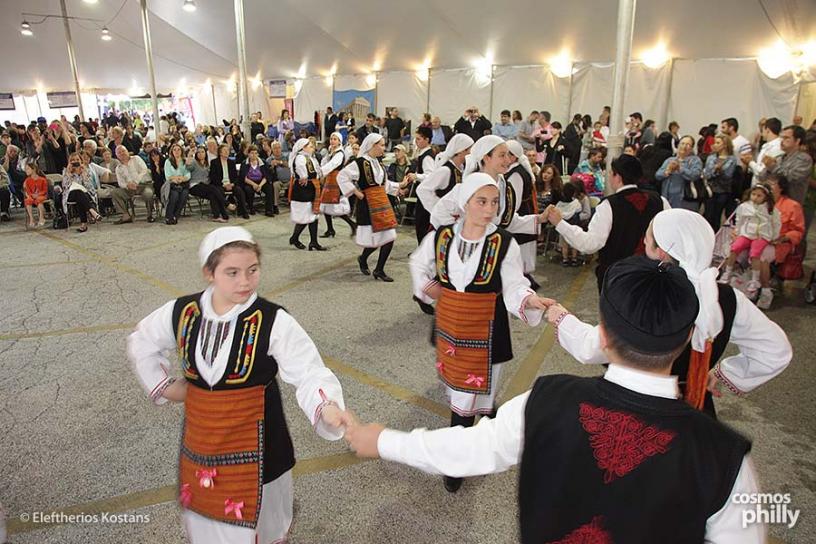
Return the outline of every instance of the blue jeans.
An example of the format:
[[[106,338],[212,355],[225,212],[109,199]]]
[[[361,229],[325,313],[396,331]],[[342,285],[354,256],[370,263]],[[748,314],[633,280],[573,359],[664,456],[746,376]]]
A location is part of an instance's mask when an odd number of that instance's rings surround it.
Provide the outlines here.
[[[187,201],[189,190],[189,184],[172,184],[170,188],[168,200],[166,207],[166,219],[177,219],[184,207]]]

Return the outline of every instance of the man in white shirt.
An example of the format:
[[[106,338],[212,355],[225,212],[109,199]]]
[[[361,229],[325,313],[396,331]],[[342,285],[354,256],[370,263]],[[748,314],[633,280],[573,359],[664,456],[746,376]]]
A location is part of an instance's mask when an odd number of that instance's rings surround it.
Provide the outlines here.
[[[597,206],[586,231],[577,225],[572,225],[563,220],[560,212],[553,204],[547,208],[548,220],[564,238],[570,246],[585,254],[600,253],[596,273],[599,291],[606,270],[615,262],[626,257],[644,252],[643,241],[648,225],[656,214],[662,210],[670,208],[668,201],[654,193],[640,189],[636,186],[642,176],[642,166],[637,158],[625,154],[620,156],[612,162],[612,175],[609,182],[614,194],[606,198]]]
[[[764,157],[778,158],[784,154],[781,148],[781,144],[780,133],[782,129],[782,125],[779,119],[774,117],[767,119],[762,130],[762,137],[765,141],[756,159],[749,162],[748,167],[755,177],[752,186],[759,182],[758,178],[766,168],[764,161]]]
[[[535,150],[535,141],[532,134],[535,129],[538,122],[539,112],[535,110],[531,112],[526,121],[521,124],[517,135],[517,139],[525,151],[531,150]],[[535,164],[534,160],[531,164]]]
[[[387,429],[378,424],[360,425],[351,414],[345,413],[346,438],[358,455],[403,463],[429,473],[463,477],[502,472],[520,463],[519,486],[520,537],[522,543],[583,541],[590,542],[643,542],[690,541],[724,544],[752,544],[766,541],[763,524],[744,524],[745,514],[756,507],[733,499],[737,495],[758,493],[759,489],[750,456],[750,441],[679,399],[677,378],[669,375],[671,365],[690,338],[699,306],[693,287],[680,267],[659,264],[644,257],[633,257],[616,263],[606,275],[600,305],[603,350],[612,363],[603,378],[584,378],[562,375],[540,376],[531,390],[504,403],[494,418],[484,418],[473,428],[454,427],[434,430],[416,429],[408,433]]]
[[[147,221],[151,223],[155,220],[153,216],[153,202],[154,194],[150,171],[144,161],[137,155],[131,156],[126,148],[121,145],[116,148],[116,156],[120,163],[116,170],[118,188],[112,190],[111,195],[115,206],[122,216],[115,224],[132,223],[134,218],[129,214],[128,202],[138,196],[144,201],[148,214]]]
[[[740,149],[743,149],[745,145],[749,145],[750,143],[748,139],[738,133],[739,128],[739,124],[736,118],[732,117],[721,120],[720,130],[722,133],[727,135],[731,138],[733,146],[735,159],[739,164],[740,158]]]

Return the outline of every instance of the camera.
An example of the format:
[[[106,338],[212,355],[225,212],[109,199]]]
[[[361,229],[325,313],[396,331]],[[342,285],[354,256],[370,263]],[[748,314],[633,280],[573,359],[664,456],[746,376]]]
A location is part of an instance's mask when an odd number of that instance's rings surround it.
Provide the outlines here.
[[[71,166],[75,168],[81,166],[81,163],[79,162],[73,161],[75,162],[71,162]]]

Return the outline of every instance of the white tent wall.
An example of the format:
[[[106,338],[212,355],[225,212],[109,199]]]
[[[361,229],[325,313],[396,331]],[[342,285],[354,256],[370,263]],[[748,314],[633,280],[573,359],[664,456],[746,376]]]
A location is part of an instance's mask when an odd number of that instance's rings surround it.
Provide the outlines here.
[[[797,107],[796,114],[803,116],[804,126],[809,126],[816,118],[816,82],[809,82],[801,84],[800,92]]]
[[[295,83],[295,95],[294,99],[295,121],[302,123],[312,122],[315,111],[325,111],[326,107],[332,104],[332,86],[326,83],[325,78],[307,78],[309,79],[300,80]]]
[[[611,105],[614,74],[612,62],[603,64],[578,64],[573,67],[570,114],[578,113],[589,114],[595,121],[598,117],[604,106]],[[563,123],[569,122],[571,116],[565,116],[559,119],[553,116],[553,120],[559,120]]]
[[[531,66],[529,67],[496,67],[494,71],[492,117],[491,122],[498,122],[502,110],[520,110],[525,120],[531,111],[544,109],[551,112],[554,120],[567,120],[569,111],[570,91],[570,78],[557,78],[547,66]]]
[[[191,99],[194,116],[197,124],[214,125],[220,120],[216,117],[216,113],[213,109],[213,97],[210,85],[200,85],[193,89]]]
[[[417,127],[428,107],[428,81],[421,81],[414,72],[390,72],[378,74],[377,86],[377,114],[381,116],[385,115],[385,107],[399,107],[400,117],[406,121],[413,120],[413,127]]]
[[[789,73],[774,81],[763,74],[754,60],[675,60],[673,70],[669,111],[669,120],[676,120],[680,125],[681,133],[696,135],[701,126],[711,123],[718,123],[725,117],[734,117],[739,121],[741,134],[749,135],[757,131],[757,123],[760,117],[778,117],[784,125],[790,122],[795,108],[798,86],[793,76]]]
[[[491,84],[490,77],[484,77],[473,69],[463,69],[459,70],[432,70],[430,74],[430,112],[434,115],[438,115],[444,124],[452,124],[461,117],[468,106],[477,106],[483,115],[488,116],[490,107]]]
[[[672,65],[670,61],[658,68],[650,68],[641,63],[634,63],[630,64],[628,85],[624,105],[624,115],[628,115],[636,111],[642,113],[644,121],[650,119],[655,121],[658,131],[666,130],[669,120],[667,119],[670,87],[672,75]],[[595,114],[590,113],[595,121],[600,112],[599,109]]]

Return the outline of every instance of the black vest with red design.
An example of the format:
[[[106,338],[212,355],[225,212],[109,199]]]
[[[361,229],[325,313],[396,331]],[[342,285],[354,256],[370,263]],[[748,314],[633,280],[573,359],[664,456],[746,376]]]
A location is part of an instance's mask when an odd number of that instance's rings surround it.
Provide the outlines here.
[[[211,386],[201,377],[197,367],[197,345],[202,319],[200,297],[200,293],[176,299],[172,316],[174,332],[183,373],[190,385],[207,390],[221,390],[245,388],[265,385],[263,474],[264,484],[272,481],[293,467],[295,463],[293,447],[284,415],[279,387],[276,378],[278,367],[276,360],[268,354],[270,336],[279,306],[260,297],[237,317],[227,368],[219,382]]]
[[[663,210],[663,202],[658,194],[633,187],[616,193],[606,199],[611,207],[612,215],[612,226],[605,245],[599,252],[599,259],[596,273],[600,287],[607,269],[618,261],[631,256],[643,254],[645,249],[643,239],[649,224],[656,214]]]
[[[297,173],[293,172],[295,180],[292,190],[292,200],[299,202],[313,202],[315,199],[315,187],[312,181],[318,178],[318,174],[313,162],[312,158],[307,156],[305,164],[307,171],[307,179],[310,181],[304,185],[300,184],[301,179]]]
[[[435,190],[435,193],[437,197],[441,198],[448,194],[454,187],[462,181],[462,172],[452,162],[448,161],[442,166],[449,169],[450,172],[448,185],[446,187]]]
[[[427,232],[430,221],[430,210],[427,210],[421,200],[417,197],[414,209],[414,220],[419,230]],[[427,148],[418,156],[414,162],[414,171],[418,174],[426,174],[423,164],[425,158],[429,156],[433,157],[431,148]],[[421,182],[413,182],[418,185]]]
[[[562,375],[540,377],[534,385],[526,404],[522,461],[519,479],[521,543],[533,544],[574,542],[636,544],[703,543],[707,518],[720,510],[728,501],[745,455],[750,451],[751,444],[747,439],[682,401],[641,394],[601,378],[584,378]]]
[[[519,163],[504,176],[508,181],[513,174],[518,174],[522,181],[522,193],[518,211],[517,212],[519,216],[531,215],[535,213],[533,206],[533,179],[529,172]],[[537,234],[512,233],[519,244],[529,243],[537,240]]]
[[[516,204],[518,196],[515,191],[511,183],[507,181],[505,176],[503,180],[505,187],[504,209],[499,210],[499,227],[505,229],[509,226],[516,212]]]
[[[486,293],[491,292],[497,294],[494,317],[491,330],[491,365],[509,361],[513,358],[508,313],[502,295],[501,267],[510,245],[513,240],[512,235],[502,229],[498,229],[494,232],[486,236],[480,255],[470,257],[480,259],[476,274],[470,284],[463,291],[467,293]],[[443,288],[456,291],[456,287],[449,281],[448,266],[451,253],[455,248],[454,242],[455,236],[453,226],[440,227],[435,233],[435,247],[437,279]]]
[[[359,175],[357,182],[358,188],[362,191],[368,187],[379,185],[385,185],[385,178],[382,184],[376,183],[376,174],[372,165],[369,160],[361,157],[352,160],[357,164]],[[371,221],[369,207],[366,199],[358,199],[356,205],[356,221],[358,225],[371,226]],[[386,174],[380,163],[380,167],[384,177]]]

